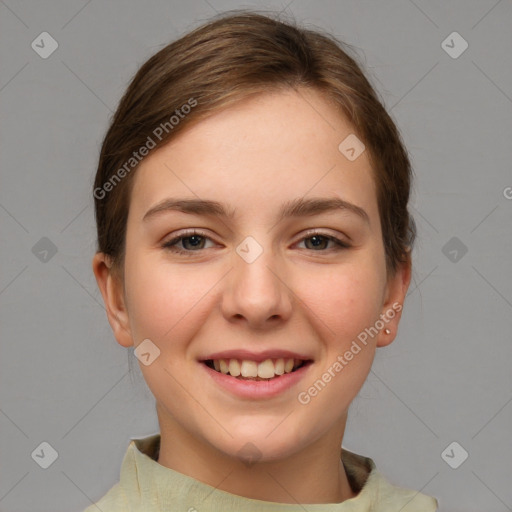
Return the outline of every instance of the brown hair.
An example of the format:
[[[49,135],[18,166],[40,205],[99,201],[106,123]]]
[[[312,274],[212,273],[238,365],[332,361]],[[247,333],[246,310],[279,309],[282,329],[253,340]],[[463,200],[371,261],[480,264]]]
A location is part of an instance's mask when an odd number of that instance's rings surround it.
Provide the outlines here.
[[[397,128],[357,63],[345,50],[350,46],[331,35],[307,29],[254,12],[232,11],[216,17],[163,48],[145,62],[135,75],[119,104],[103,142],[94,184],[95,210],[99,250],[111,258],[114,269],[122,273],[125,249],[126,227],[133,179],[140,156],[165,144],[185,128],[241,99],[267,91],[303,87],[312,88],[322,93],[349,121],[367,149],[374,176],[388,273],[394,274],[400,262],[407,261],[416,236],[415,223],[407,208],[412,177],[411,164]]]

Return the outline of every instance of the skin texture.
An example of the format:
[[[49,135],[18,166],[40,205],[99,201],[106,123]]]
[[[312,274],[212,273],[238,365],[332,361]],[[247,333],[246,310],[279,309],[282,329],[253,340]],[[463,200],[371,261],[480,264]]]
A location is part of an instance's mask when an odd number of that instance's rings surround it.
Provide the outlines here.
[[[136,346],[148,338],[160,349],[160,356],[150,365],[139,364],[145,380],[155,397],[161,435],[160,463],[220,489],[254,499],[286,503],[338,503],[354,496],[339,456],[350,403],[361,388],[371,368],[376,348],[390,344],[397,333],[400,311],[353,358],[307,405],[298,402],[297,394],[308,389],[346,351],[361,332],[372,325],[396,302],[402,305],[410,282],[410,260],[393,276],[387,276],[375,186],[366,152],[350,162],[337,147],[354,129],[314,89],[266,93],[246,100],[192,126],[144,159],[137,170],[128,216],[124,284],[111,272],[109,259],[99,252],[93,259],[93,270],[106,305],[108,319],[118,343],[125,347]],[[277,348],[308,354],[314,361],[303,381],[273,399],[241,400],[218,387],[200,365],[199,356],[234,348],[258,351]],[[304,197],[340,197],[365,209],[370,219],[369,225],[353,213],[339,210],[310,217],[289,218],[276,223],[276,215],[283,202]],[[234,219],[192,215],[176,211],[161,213],[144,222],[142,218],[150,208],[167,197],[214,199],[237,211]],[[183,256],[161,246],[188,228],[202,229],[207,236],[194,245],[188,238],[175,246],[192,254]],[[250,265],[236,253],[236,247],[249,235],[260,244],[264,252]],[[348,250],[324,239],[315,246],[306,230],[313,228],[351,244]],[[240,459],[239,451],[250,441],[260,452],[259,460],[250,466]]]

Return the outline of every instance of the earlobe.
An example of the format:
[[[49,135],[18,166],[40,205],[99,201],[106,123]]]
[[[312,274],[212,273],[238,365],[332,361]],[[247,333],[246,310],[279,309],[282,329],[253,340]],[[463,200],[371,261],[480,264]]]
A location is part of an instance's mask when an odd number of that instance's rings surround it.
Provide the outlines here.
[[[103,298],[109,323],[116,339],[119,344],[125,347],[133,346],[133,341],[130,330],[129,319],[123,292],[123,284],[120,278],[113,271],[109,257],[103,253],[97,252],[93,258],[92,267],[97,283]]]
[[[386,288],[386,294],[382,309],[382,313],[381,317],[385,325],[378,334],[377,347],[383,347],[392,343],[396,337],[405,299],[409,286],[411,278],[411,263],[410,252],[408,252],[406,262],[400,264],[394,275],[390,276]]]

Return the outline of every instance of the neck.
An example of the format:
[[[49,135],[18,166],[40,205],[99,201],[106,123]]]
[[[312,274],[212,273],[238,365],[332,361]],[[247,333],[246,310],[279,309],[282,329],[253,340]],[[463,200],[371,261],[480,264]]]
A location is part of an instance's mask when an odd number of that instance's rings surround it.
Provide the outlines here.
[[[302,450],[282,459],[270,461],[259,461],[249,464],[243,462],[218,450],[205,441],[192,436],[174,421],[158,412],[161,434],[158,463],[218,489],[238,496],[265,501],[290,504],[340,503],[357,495],[351,488],[341,458],[341,444],[346,421],[346,416],[329,432]]]

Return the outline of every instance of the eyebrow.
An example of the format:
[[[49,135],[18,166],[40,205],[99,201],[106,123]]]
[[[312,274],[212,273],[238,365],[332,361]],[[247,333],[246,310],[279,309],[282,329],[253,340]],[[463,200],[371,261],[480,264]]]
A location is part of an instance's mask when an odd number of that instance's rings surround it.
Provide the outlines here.
[[[300,198],[283,203],[277,218],[276,222],[280,222],[286,218],[293,217],[301,217],[312,216],[328,212],[340,210],[347,211],[357,215],[368,224],[370,224],[369,216],[363,208],[340,198],[312,198],[308,199]],[[190,214],[209,216],[216,216],[228,219],[233,219],[237,213],[235,209],[227,209],[220,203],[212,200],[167,198],[155,205],[146,212],[142,220],[146,221],[160,214],[170,211],[177,211]]]

